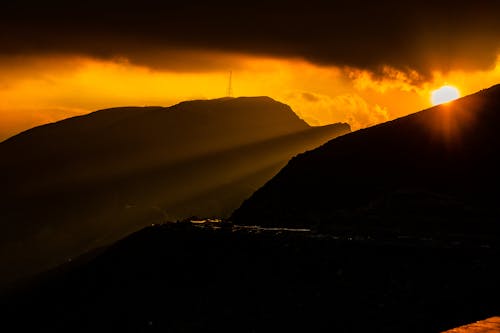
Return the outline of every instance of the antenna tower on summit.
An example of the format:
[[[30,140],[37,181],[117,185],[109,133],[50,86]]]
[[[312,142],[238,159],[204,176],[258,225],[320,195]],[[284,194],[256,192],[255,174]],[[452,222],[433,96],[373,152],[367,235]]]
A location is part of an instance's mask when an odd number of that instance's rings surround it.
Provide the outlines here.
[[[227,90],[227,97],[233,97],[233,93],[232,80],[232,71],[230,71],[229,74],[229,78]]]

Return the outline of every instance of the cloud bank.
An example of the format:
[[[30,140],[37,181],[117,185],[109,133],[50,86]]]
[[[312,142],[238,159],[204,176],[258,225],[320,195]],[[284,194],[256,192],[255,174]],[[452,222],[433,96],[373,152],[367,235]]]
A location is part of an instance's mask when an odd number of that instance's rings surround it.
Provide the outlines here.
[[[207,69],[226,65],[217,60],[197,59],[196,52],[208,52],[213,55],[230,52],[278,57],[298,57],[320,65],[346,66],[383,74],[383,69],[389,67],[408,73],[417,73],[421,77],[429,76],[434,70],[445,71],[456,69],[483,69],[493,66],[500,47],[500,3],[496,1],[477,1],[464,3],[457,1],[379,1],[375,2],[357,1],[253,1],[249,2],[203,1],[95,1],[67,2],[49,0],[45,1],[10,1],[2,6],[0,14],[0,55],[75,54],[107,59],[123,57],[136,64],[157,68],[188,70],[194,66]],[[182,57],[183,52],[187,52],[190,56]]]

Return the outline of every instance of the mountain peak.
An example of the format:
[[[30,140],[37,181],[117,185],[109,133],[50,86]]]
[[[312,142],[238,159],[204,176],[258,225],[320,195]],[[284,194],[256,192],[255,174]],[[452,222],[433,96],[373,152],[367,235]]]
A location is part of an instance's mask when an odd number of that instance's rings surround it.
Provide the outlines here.
[[[3,190],[0,194],[0,268],[15,273],[39,269],[38,264],[47,265],[73,255],[103,242],[116,239],[153,221],[174,220],[194,215],[213,216],[226,216],[257,188],[274,175],[292,156],[317,146],[336,136],[344,134],[351,129],[344,125],[313,128],[295,115],[291,108],[268,97],[242,97],[211,100],[188,101],[169,107],[128,107],[103,110],[28,130],[0,144],[0,181]],[[3,279],[13,278],[6,273],[0,276],[0,288]]]

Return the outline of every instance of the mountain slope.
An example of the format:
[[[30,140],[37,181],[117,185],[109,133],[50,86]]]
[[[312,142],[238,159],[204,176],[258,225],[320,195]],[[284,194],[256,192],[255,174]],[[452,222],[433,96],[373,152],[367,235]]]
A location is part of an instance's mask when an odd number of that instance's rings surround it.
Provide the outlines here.
[[[500,86],[495,86],[487,90],[386,123],[349,134],[333,140],[322,146],[292,159],[284,169],[242,205],[232,216],[234,222],[241,224],[312,226],[324,229],[400,233],[463,234],[498,234],[500,230],[499,184],[500,148],[497,137],[500,130]]]
[[[289,331],[318,332],[437,332],[498,314],[500,292],[498,263],[499,247],[485,248],[474,246],[448,248],[438,243],[415,244],[341,240],[303,232],[233,228],[229,226],[217,229],[180,223],[172,223],[143,229],[103,250],[92,259],[82,258],[55,270],[29,287],[0,300],[0,310],[4,317],[0,327],[14,327],[5,331],[80,332],[275,332]]]
[[[87,250],[115,240],[146,225],[168,219],[184,218],[195,214],[226,216],[257,188],[274,175],[293,155],[315,147],[338,135],[349,132],[349,125],[342,124],[313,128],[297,117],[289,107],[266,97],[183,102],[171,107],[119,108],[100,111],[32,129],[0,143],[0,182],[4,189],[0,194],[0,265],[3,279],[42,269],[50,265],[56,264]]]

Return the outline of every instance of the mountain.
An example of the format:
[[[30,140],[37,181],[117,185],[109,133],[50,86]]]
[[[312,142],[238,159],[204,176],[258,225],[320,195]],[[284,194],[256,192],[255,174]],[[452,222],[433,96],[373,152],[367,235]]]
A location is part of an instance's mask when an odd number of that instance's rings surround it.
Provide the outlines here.
[[[234,227],[211,228],[183,223],[169,223],[146,228],[101,251],[92,258],[77,259],[52,271],[22,290],[0,299],[0,311],[3,317],[0,327],[7,332],[252,332],[362,332],[407,333],[438,332],[498,314],[500,292],[498,262],[498,242],[490,248],[475,246],[466,247],[435,243],[421,244],[342,240],[306,232]]]
[[[500,84],[464,98],[334,139],[318,148],[295,157],[276,176],[257,191],[234,212],[232,219],[235,223],[269,226],[309,226],[320,230],[364,232],[402,235],[407,234],[420,234],[448,236],[500,236],[500,191],[500,146],[497,141],[500,130]]]
[[[152,223],[185,218],[194,215],[227,217],[242,201],[274,175],[295,154],[314,148],[334,137],[350,131],[349,124],[339,124],[313,128],[297,117],[290,107],[266,97],[247,97],[183,102],[168,108],[158,107],[127,107],[104,110],[31,129],[0,143],[0,181],[2,188],[0,195],[0,266],[4,280],[31,273],[62,262],[83,252],[121,238],[125,235]]]

